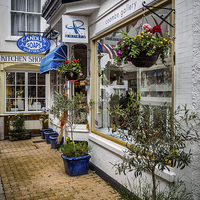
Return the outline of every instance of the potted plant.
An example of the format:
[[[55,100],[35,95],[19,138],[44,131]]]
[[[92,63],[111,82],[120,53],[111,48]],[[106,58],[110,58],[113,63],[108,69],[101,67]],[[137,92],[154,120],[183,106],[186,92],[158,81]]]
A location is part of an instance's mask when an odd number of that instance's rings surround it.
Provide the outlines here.
[[[137,67],[150,67],[155,64],[159,56],[160,55],[162,62],[165,66],[169,66],[166,63],[165,57],[168,53],[168,51],[172,44],[174,43],[175,37],[170,37],[166,32],[163,37],[159,37],[157,33],[161,33],[161,27],[157,25],[151,29],[151,26],[148,24],[144,24],[142,27],[143,31],[138,35],[136,35],[133,37],[128,35],[128,33],[123,30],[122,32],[123,36],[123,40],[118,42],[117,45],[116,52],[117,50],[117,55],[114,60],[120,63],[124,62],[126,64],[130,61]]]
[[[127,171],[135,171],[134,173],[135,177],[142,175],[142,172],[150,172],[152,177],[152,199],[156,200],[156,176],[155,172],[157,166],[160,171],[166,169],[170,171],[169,165],[182,169],[187,166],[192,162],[192,154],[190,149],[186,148],[187,144],[199,141],[198,128],[196,125],[199,124],[199,119],[196,113],[188,111],[186,104],[183,108],[179,107],[174,113],[169,110],[166,110],[166,104],[160,106],[142,105],[140,102],[141,95],[130,90],[127,106],[119,105],[115,107],[111,113],[114,114],[123,119],[123,123],[127,130],[128,131],[119,130],[119,133],[129,141],[126,146],[127,148],[121,162],[114,164],[114,165],[119,173],[125,173]]]
[[[59,74],[67,77],[67,78],[70,82],[74,82],[78,80],[79,78],[83,78],[83,75],[81,66],[79,62],[80,61],[75,59],[71,61],[68,58],[66,61],[65,59],[65,63],[64,61],[60,66],[58,66],[57,70]]]
[[[58,118],[60,122],[60,130],[57,142],[58,143],[60,142],[63,136],[63,128],[65,131],[65,139],[67,135],[66,134],[67,130],[69,129],[72,142],[71,143],[67,143],[62,146],[61,151],[63,152],[62,156],[65,168],[66,173],[67,173],[72,176],[83,174],[87,173],[88,169],[89,162],[90,156],[88,153],[88,146],[85,150],[86,145],[77,145],[74,140],[74,130],[79,123],[84,121],[83,115],[79,114],[82,108],[82,103],[84,99],[84,94],[82,93],[77,93],[70,98],[69,98],[67,92],[66,94],[66,90],[64,90],[62,94],[56,92],[52,108],[52,112],[54,115],[54,117]],[[79,166],[81,166],[81,168],[86,169],[80,171],[80,167]],[[62,113],[61,115],[59,114]]]
[[[31,139],[31,131],[29,131],[25,130],[24,123],[25,119],[23,114],[21,113],[17,115],[12,117],[9,122],[9,140],[12,141],[20,140]]]

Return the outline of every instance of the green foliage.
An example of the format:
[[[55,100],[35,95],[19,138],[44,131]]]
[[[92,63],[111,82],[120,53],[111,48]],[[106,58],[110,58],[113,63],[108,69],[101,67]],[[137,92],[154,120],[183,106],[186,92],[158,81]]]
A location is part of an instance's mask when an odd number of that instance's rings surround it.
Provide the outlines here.
[[[196,114],[188,110],[186,105],[182,107],[178,107],[176,111],[172,112],[168,109],[166,104],[160,106],[142,105],[140,102],[140,95],[130,90],[128,104],[126,108],[118,105],[111,113],[125,120],[123,122],[128,132],[119,132],[130,141],[127,145],[127,149],[121,163],[114,164],[118,172],[126,174],[126,171],[130,171],[134,170],[135,177],[142,175],[142,172],[147,171],[151,172],[153,183],[153,190],[155,193],[155,168],[157,164],[159,170],[162,171],[165,169],[169,170],[169,163],[174,167],[182,169],[190,164],[192,155],[191,150],[186,151],[186,144],[196,142],[199,140],[199,136],[195,127],[199,121]]]
[[[157,191],[156,194],[155,200],[191,200],[192,198],[192,194],[186,191],[186,187],[184,183],[182,181],[178,180],[176,182],[172,183],[171,183],[167,186],[161,191],[160,188],[160,183],[157,184],[156,191]],[[134,183],[134,191],[129,191],[127,188],[127,186],[123,187],[120,188],[119,191],[121,199],[128,200],[151,200],[152,198],[152,191],[151,184],[146,180],[141,180],[143,181],[139,181],[139,185],[135,185]],[[132,187],[130,183],[130,181],[128,181],[129,187]]]
[[[122,32],[123,36],[123,40],[119,42],[118,42],[116,51],[118,56],[116,56],[115,60],[118,63],[124,62],[126,64],[127,62],[128,64],[127,59],[132,58],[137,58],[139,55],[141,51],[146,51],[146,55],[149,56],[153,55],[156,51],[159,51],[161,59],[162,59],[162,63],[167,66],[166,64],[165,57],[168,52],[170,48],[172,43],[174,43],[175,37],[171,38],[166,32],[164,36],[165,37],[158,37],[158,33],[153,34],[145,30],[140,33],[142,34],[136,35],[133,37],[128,35],[128,33],[123,30]]]
[[[12,126],[12,130],[11,127],[10,130],[11,132],[15,132],[19,133],[25,131],[24,123],[25,119],[24,115],[21,113],[19,113],[19,114],[12,117],[10,121],[10,127]]]
[[[66,143],[62,145],[61,145],[60,149],[66,157],[77,157],[81,156],[88,155],[88,154],[91,150],[91,148],[92,147],[88,146],[87,142],[78,142],[72,143],[74,142],[70,142]],[[74,150],[74,146],[76,150],[76,155],[74,151]]]

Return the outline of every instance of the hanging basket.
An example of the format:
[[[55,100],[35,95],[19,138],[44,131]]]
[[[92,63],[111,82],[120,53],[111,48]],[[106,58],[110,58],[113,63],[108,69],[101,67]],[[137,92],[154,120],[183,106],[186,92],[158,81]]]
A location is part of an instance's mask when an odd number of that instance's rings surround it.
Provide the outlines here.
[[[72,76],[71,77],[71,73],[66,73],[65,75],[69,81],[73,83],[74,82],[78,81],[79,79],[78,80],[78,76],[79,75],[75,74]]]
[[[148,68],[152,66],[156,63],[157,60],[159,55],[159,51],[156,51],[152,56],[148,56],[146,55],[147,51],[141,51],[137,58],[132,58],[130,57],[129,59],[135,67]]]

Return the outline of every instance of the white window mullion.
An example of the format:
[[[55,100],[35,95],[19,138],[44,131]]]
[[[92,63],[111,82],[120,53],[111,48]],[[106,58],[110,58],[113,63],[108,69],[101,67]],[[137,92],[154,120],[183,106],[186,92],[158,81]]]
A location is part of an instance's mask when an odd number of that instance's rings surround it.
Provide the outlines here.
[[[25,112],[28,112],[28,72],[25,72]]]

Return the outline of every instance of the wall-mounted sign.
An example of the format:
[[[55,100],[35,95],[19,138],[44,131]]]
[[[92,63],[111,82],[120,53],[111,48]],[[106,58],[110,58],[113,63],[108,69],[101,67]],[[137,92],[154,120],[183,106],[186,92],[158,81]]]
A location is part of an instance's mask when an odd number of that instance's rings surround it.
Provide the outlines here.
[[[43,57],[41,56],[33,56],[17,55],[4,55],[0,54],[0,62],[16,62],[31,63],[40,63]]]
[[[41,36],[37,35],[26,35],[28,36],[21,37],[17,42],[17,44],[18,48],[25,52],[30,53],[41,53],[47,51],[50,47],[51,45],[49,40]]]
[[[84,16],[65,15],[64,15],[62,17],[62,40],[63,42],[74,43],[88,43],[88,18]]]

